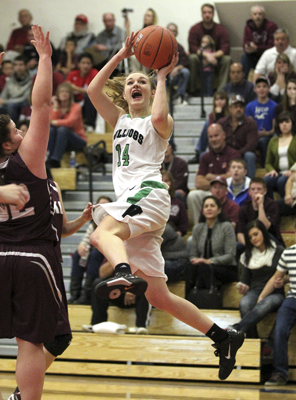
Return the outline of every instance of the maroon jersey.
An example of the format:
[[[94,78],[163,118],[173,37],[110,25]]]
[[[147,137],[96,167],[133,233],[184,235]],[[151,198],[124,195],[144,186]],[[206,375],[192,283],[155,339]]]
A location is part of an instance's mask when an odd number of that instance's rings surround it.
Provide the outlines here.
[[[52,220],[53,225],[56,229],[57,235],[59,242],[57,243],[56,250],[58,256],[61,262],[62,262],[62,257],[60,244],[62,231],[63,221],[63,210],[59,196],[59,194],[54,181],[49,180],[49,183],[51,191],[53,204],[53,212],[54,212]]]
[[[58,241],[57,231],[52,222],[54,212],[53,207],[52,191],[50,190],[49,181],[46,179],[40,179],[31,173],[23,161],[18,153],[11,155],[8,160],[0,165],[0,173],[6,184],[14,183],[19,184],[26,184],[30,194],[30,199],[23,209],[19,210],[13,205],[0,204],[0,242],[15,244],[19,243],[23,244],[33,242],[50,242],[54,243]]]

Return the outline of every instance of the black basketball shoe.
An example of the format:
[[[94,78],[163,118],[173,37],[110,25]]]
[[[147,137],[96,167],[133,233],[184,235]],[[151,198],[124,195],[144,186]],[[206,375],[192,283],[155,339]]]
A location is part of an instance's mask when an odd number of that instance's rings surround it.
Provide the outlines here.
[[[224,380],[229,376],[233,369],[235,365],[236,359],[236,354],[238,350],[242,345],[245,338],[245,334],[241,331],[231,330],[227,330],[229,337],[222,342],[218,342],[211,345],[217,350],[213,353],[218,357],[220,357],[219,366],[219,379]]]
[[[128,292],[132,293],[135,295],[140,295],[144,294],[146,290],[148,285],[146,281],[140,278],[128,273],[116,273],[114,277],[110,278],[99,283],[95,288],[95,292],[98,297],[104,299],[110,299],[110,300],[118,298],[122,294]]]

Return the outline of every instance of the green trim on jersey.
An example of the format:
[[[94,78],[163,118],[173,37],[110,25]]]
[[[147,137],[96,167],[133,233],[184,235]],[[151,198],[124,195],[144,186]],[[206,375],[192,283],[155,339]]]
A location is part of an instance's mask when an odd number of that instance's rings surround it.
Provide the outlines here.
[[[148,117],[152,114],[148,114],[150,115],[144,117],[140,117],[138,118],[145,119],[147,117]],[[127,118],[131,118],[131,115],[129,114],[127,114]]]
[[[167,190],[166,186],[163,184],[159,182],[155,181],[144,181],[143,183],[142,181],[141,187],[142,189],[138,192],[136,193],[134,197],[128,197],[126,201],[132,204],[136,204],[138,202],[143,198],[147,197],[153,189],[163,189]]]

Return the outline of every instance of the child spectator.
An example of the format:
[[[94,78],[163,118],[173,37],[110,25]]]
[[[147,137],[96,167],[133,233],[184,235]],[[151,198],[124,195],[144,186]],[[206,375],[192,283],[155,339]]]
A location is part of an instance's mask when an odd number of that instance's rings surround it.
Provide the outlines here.
[[[64,76],[65,77],[67,76],[69,72],[77,68],[78,66],[78,56],[75,52],[76,47],[76,43],[74,39],[69,37],[66,41],[65,45],[65,49],[61,51],[61,53],[58,62],[56,66],[56,70],[61,72]]]
[[[275,113],[276,103],[268,97],[270,85],[268,78],[264,76],[261,76],[256,80],[254,90],[257,95],[257,99],[247,104],[245,111],[245,115],[253,117],[257,124],[259,137],[258,146],[257,146],[262,156],[262,166],[264,166],[267,152],[267,148],[269,141],[274,133]]]
[[[93,130],[95,127],[97,113],[89,98],[87,94],[87,89],[89,84],[99,71],[93,67],[93,59],[91,55],[87,53],[83,53],[79,56],[78,63],[78,69],[70,72],[67,76],[66,81],[70,83],[74,91],[74,98],[75,102],[79,102],[81,104],[84,121],[87,130]]]
[[[246,176],[247,172],[246,164],[243,159],[232,159],[229,164],[229,171],[231,176],[226,179],[227,183],[228,191],[228,198],[235,201],[239,206],[244,204],[248,197],[248,191],[250,182],[250,178]]]
[[[13,65],[12,61],[8,60],[4,61],[3,61],[1,70],[0,81],[0,93],[2,92],[6,83],[12,75],[13,73]]]
[[[203,56],[203,75],[202,73],[203,79],[203,93],[205,97],[213,97],[213,91],[215,71],[215,67],[218,63],[217,59],[212,57],[209,58],[208,55],[212,55],[215,51],[215,43],[210,35],[204,35],[201,40],[201,47],[203,50],[202,54]]]

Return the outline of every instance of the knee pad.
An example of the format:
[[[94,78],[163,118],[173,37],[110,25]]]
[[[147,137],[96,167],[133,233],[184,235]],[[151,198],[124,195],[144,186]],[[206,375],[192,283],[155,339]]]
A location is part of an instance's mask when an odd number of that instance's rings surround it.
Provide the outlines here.
[[[66,334],[62,335],[56,336],[53,342],[44,343],[44,346],[48,352],[52,354],[53,356],[57,357],[63,353],[68,347],[70,344],[72,339],[72,335],[70,334]]]

